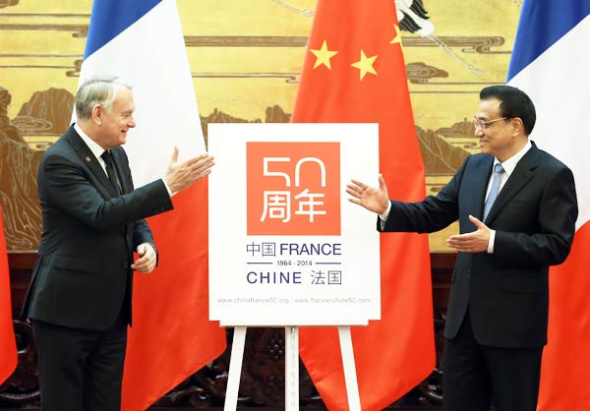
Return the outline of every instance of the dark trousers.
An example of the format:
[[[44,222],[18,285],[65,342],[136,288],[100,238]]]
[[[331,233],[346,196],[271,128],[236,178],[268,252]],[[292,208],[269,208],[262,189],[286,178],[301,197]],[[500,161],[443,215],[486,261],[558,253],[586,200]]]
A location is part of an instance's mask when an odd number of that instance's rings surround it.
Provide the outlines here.
[[[505,348],[482,346],[475,339],[472,330],[468,312],[457,335],[451,340],[446,340],[443,369],[443,387],[444,407],[445,411],[489,411],[494,397],[497,411],[536,411],[540,377],[540,370],[543,347],[529,348]]]
[[[33,320],[33,324],[37,345],[41,399],[41,407],[43,411],[119,411],[121,406],[121,391],[127,335],[127,323],[120,315],[114,325],[105,331],[95,331],[70,328]]]

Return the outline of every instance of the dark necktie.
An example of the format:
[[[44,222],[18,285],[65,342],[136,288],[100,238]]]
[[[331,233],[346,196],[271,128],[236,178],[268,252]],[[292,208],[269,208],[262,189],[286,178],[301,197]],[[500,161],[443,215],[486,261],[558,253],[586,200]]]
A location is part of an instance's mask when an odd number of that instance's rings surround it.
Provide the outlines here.
[[[121,194],[121,191],[117,176],[116,170],[114,165],[114,161],[110,151],[106,150],[101,156],[105,163],[106,167],[106,171],[109,179],[113,186],[113,187],[118,194]]]
[[[505,171],[500,163],[496,163],[494,167],[494,172],[491,190],[485,203],[484,210],[483,220],[485,221],[491,209],[493,204],[498,196],[500,185],[502,175]]]

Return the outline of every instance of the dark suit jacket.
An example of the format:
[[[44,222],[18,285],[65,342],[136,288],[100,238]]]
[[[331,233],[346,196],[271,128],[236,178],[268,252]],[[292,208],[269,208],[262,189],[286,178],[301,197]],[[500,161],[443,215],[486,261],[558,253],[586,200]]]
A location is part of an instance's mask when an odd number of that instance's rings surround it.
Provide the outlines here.
[[[38,186],[43,218],[43,232],[32,280],[25,301],[23,312],[30,318],[68,327],[93,330],[104,330],[113,324],[122,308],[130,323],[131,317],[131,303],[133,250],[143,242],[153,242],[150,230],[143,218],[172,209],[172,204],[164,183],[160,180],[134,190],[126,153],[121,147],[111,150],[124,194],[118,195],[98,161],[72,126],[67,131],[43,156],[38,172]]]
[[[534,143],[532,147],[519,162],[498,196],[484,224],[496,231],[494,253],[458,253],[449,302],[445,336],[451,340],[457,333],[468,307],[474,336],[481,345],[503,347],[536,347],[546,345],[548,316],[548,267],[563,262],[568,255],[573,238],[578,210],[573,175],[567,167],[549,154],[538,149]],[[430,196],[420,203],[404,203],[394,201],[383,231],[403,231],[424,233],[438,231],[458,219],[461,234],[477,230],[467,217],[471,214],[481,220],[487,186],[491,173],[494,159],[491,155],[477,154],[468,157],[451,181],[434,197]]]

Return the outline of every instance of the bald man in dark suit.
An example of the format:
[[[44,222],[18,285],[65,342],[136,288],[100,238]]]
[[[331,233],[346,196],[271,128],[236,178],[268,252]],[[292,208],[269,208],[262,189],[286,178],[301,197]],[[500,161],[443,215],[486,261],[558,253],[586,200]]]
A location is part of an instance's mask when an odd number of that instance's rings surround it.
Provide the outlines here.
[[[460,234],[449,237],[447,244],[458,251],[457,261],[453,276],[445,331],[446,343],[443,367],[443,388],[445,411],[488,411],[493,397],[498,411],[536,411],[543,346],[547,343],[548,303],[548,267],[563,262],[569,253],[574,234],[578,209],[573,175],[569,168],[549,154],[539,149],[528,137],[534,127],[536,116],[533,103],[524,92],[509,86],[485,87],[480,94],[480,103],[474,122],[476,136],[479,140],[482,153],[469,156],[450,182],[435,197],[431,196],[419,203],[407,203],[389,200],[385,182],[380,175],[378,189],[354,180],[347,187],[351,201],[379,214],[378,229],[385,232],[409,232],[428,233],[440,230],[459,219]]]

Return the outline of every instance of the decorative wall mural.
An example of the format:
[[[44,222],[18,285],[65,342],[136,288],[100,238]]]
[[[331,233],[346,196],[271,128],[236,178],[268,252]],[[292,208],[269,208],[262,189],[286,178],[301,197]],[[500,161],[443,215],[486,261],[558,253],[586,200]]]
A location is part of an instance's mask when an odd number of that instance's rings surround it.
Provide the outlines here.
[[[19,2],[19,0],[0,0],[0,9],[3,8],[5,8],[17,5]]]
[[[8,249],[15,250],[32,249],[36,248],[41,234],[41,216],[37,192],[36,173],[42,152],[31,148],[23,138],[18,128],[13,125],[7,115],[7,108],[10,103],[11,97],[7,90],[0,88],[0,201],[2,205],[4,225]]]
[[[4,212],[7,241],[10,250],[33,250],[37,247],[41,228],[40,213],[36,191],[36,171],[41,154],[69,126],[85,43],[92,0],[63,0],[49,8],[44,0],[0,0],[0,150],[0,199]],[[473,135],[471,118],[478,102],[478,92],[483,86],[504,83],[522,0],[490,0],[473,7],[460,0],[393,0],[398,7],[404,52],[417,133],[427,172],[426,191],[434,195],[449,179],[467,155],[479,151]],[[316,5],[316,0],[216,0],[177,0],[205,136],[208,122],[288,122],[294,102],[306,45]],[[445,251],[444,239],[458,229],[453,226],[430,237],[432,250]]]

